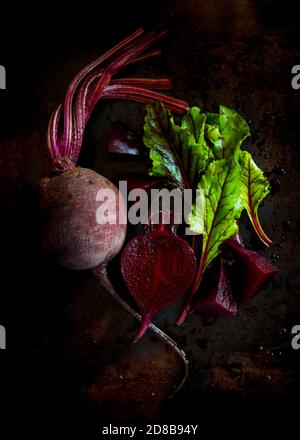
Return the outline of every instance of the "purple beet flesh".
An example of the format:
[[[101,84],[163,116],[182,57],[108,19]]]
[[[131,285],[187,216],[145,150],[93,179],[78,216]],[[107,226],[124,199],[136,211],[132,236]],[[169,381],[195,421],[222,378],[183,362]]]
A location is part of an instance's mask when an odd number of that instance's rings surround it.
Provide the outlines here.
[[[172,224],[165,224],[165,215],[169,213],[162,212],[159,216],[160,224],[153,224],[151,220],[143,235],[138,236],[132,239],[124,248],[121,258],[121,272],[124,280],[130,292],[138,305],[141,314],[143,318],[142,324],[136,336],[136,340],[140,338],[147,329],[153,317],[157,311],[173,302],[187,291],[194,278],[196,270],[196,260],[194,252],[187,242],[180,238],[176,234],[176,225]]]
[[[220,257],[217,263],[217,268],[211,277],[208,289],[208,295],[204,297],[196,298],[190,307],[194,310],[202,314],[205,314],[221,316],[234,316],[237,312],[237,303],[233,297],[229,280],[225,268],[224,258]],[[206,289],[204,283],[203,290],[201,287],[201,291]]]

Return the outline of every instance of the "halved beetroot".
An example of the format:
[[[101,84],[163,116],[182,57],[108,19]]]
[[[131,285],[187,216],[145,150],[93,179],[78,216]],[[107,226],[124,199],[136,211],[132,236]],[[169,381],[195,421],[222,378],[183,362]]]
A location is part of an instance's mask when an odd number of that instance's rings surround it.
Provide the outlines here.
[[[208,295],[198,298],[196,297],[194,302],[191,305],[191,309],[203,314],[223,316],[234,316],[237,312],[237,303],[233,297],[230,284],[225,267],[224,259],[221,256],[216,263],[216,265],[209,276],[210,280],[205,283],[205,279],[200,291],[209,291]]]
[[[235,279],[233,290],[235,296],[242,301],[249,301],[258,293],[261,288],[278,270],[277,268],[270,263],[262,256],[256,252],[245,248],[235,236],[227,240],[224,246],[225,253],[230,252],[234,261],[232,273],[233,272],[232,279]]]
[[[150,219],[144,234],[134,238],[125,246],[121,258],[121,272],[124,280],[130,292],[136,301],[143,318],[142,324],[138,332],[135,340],[139,339],[147,329],[153,317],[157,311],[173,302],[187,291],[193,280],[196,272],[196,260],[194,252],[187,242],[176,235],[177,225],[174,224],[174,218],[171,213],[171,224],[166,224],[168,212],[160,212],[152,215]],[[154,223],[158,220],[159,224]]]
[[[111,128],[108,134],[107,139],[107,151],[112,154],[119,155],[135,155],[135,156],[140,154],[140,143],[136,134],[125,124],[121,122],[112,122]]]

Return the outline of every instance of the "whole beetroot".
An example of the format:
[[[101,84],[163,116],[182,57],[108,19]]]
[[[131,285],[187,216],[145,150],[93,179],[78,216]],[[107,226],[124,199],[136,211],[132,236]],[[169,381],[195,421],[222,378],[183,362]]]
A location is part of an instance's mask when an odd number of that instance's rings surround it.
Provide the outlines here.
[[[119,252],[125,239],[127,225],[117,221],[115,224],[104,223],[97,215],[97,195],[100,190],[109,189],[114,192],[116,199],[116,218],[119,219],[119,210],[122,210],[121,215],[126,216],[125,204],[121,195],[118,190],[108,179],[89,169],[78,167],[51,178],[44,178],[40,184],[41,232],[41,238],[44,249],[54,256],[57,262],[69,269],[90,269],[108,261]]]

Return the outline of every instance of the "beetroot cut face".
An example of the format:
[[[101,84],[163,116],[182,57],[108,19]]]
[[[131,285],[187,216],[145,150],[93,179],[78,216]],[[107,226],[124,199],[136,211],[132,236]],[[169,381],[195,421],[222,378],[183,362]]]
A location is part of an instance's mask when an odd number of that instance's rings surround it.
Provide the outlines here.
[[[236,238],[233,237],[227,241],[224,249],[228,249],[232,252],[233,256],[236,261],[236,269],[238,278],[238,282],[234,290],[236,290],[235,294],[242,301],[249,301],[258,293],[261,288],[274,274],[278,272],[278,269],[270,263],[262,256],[256,252],[245,248]]]
[[[220,256],[218,263],[217,271],[213,277],[213,284],[210,288],[209,293],[206,297],[202,297],[197,300],[197,296],[191,306],[192,310],[194,310],[202,314],[206,314],[216,316],[235,316],[237,312],[237,303],[233,297],[230,284],[225,268],[224,259]]]
[[[143,235],[138,236],[132,239],[126,246],[123,251],[121,258],[121,272],[124,280],[130,292],[138,305],[141,314],[143,318],[141,326],[136,336],[135,341],[137,341],[145,332],[150,324],[153,317],[157,311],[170,304],[186,292],[193,280],[196,272],[196,260],[194,252],[187,242],[177,236],[176,231],[177,227],[174,223],[165,225],[167,212],[159,212],[159,224],[154,224],[152,216],[146,229]]]

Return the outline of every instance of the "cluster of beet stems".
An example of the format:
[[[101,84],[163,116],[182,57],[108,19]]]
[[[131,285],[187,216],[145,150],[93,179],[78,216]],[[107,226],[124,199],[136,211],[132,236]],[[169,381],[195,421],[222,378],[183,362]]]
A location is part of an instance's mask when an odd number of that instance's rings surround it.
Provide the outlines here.
[[[153,50],[142,54],[148,48],[166,36],[166,32],[152,32],[143,37],[139,38],[143,33],[143,29],[138,30],[81,70],[71,83],[67,91],[64,104],[59,106],[51,117],[48,130],[48,144],[54,171],[64,171],[74,168],[78,160],[82,143],[85,128],[93,110],[100,99],[115,99],[130,100],[150,104],[157,100],[163,102],[168,109],[181,115],[188,105],[186,102],[158,93],[152,90],[169,90],[172,86],[170,79],[134,78],[111,79],[122,68],[160,55],[160,50]],[[63,119],[63,131],[59,133],[62,117]]]

